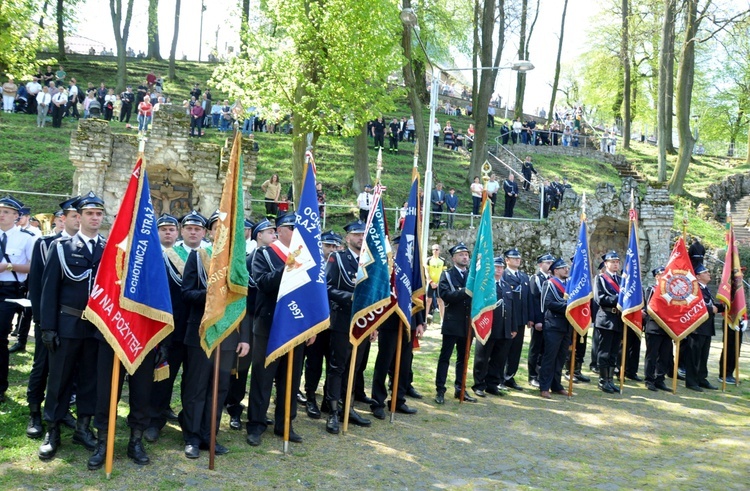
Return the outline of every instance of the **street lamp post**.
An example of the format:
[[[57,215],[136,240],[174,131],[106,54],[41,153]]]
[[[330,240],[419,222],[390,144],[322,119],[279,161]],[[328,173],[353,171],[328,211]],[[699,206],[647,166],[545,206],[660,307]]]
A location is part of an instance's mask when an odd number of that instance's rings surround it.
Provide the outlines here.
[[[509,68],[514,71],[519,72],[527,72],[532,70],[535,68],[533,64],[526,60],[520,60],[507,66],[501,68],[505,69]],[[505,108],[505,115],[504,119],[508,120],[508,109],[510,98],[510,92],[511,82],[509,77],[508,90],[508,97],[506,101]]]
[[[199,55],[198,59],[199,63],[201,61],[202,49],[202,40],[203,22],[204,12],[206,11],[206,7],[204,1],[205,0],[201,0],[201,11],[200,20],[199,43]]]

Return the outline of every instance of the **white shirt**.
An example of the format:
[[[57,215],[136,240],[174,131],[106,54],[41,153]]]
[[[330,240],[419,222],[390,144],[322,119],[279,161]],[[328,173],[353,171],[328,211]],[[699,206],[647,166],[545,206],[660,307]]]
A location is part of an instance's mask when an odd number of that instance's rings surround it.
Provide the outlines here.
[[[42,88],[41,84],[37,82],[31,81],[33,82],[28,82],[26,85],[27,92],[31,95],[36,95],[41,92]]]
[[[360,209],[365,210],[370,210],[373,199],[373,196],[365,191],[361,192],[357,199],[357,203]]]
[[[77,85],[73,84],[75,85],[71,85],[68,94],[69,98],[71,98],[72,99],[75,95],[77,98],[79,91]]]
[[[68,99],[67,95],[61,92],[57,92],[59,93],[56,93],[52,100],[53,100],[54,103],[60,103],[64,104],[67,103]]]
[[[487,182],[486,188],[488,195],[491,195],[496,194],[500,187],[499,181],[493,181],[491,180]]]
[[[15,226],[6,231],[0,230],[0,238],[4,232],[7,240],[5,252],[12,264],[26,264],[30,263],[34,244],[36,237],[25,232],[23,232],[19,227]],[[23,281],[28,277],[26,273],[7,271],[0,272],[0,281]],[[0,263],[7,263],[6,257],[1,257]]]
[[[36,98],[37,104],[42,105],[49,105],[51,101],[51,97],[49,93],[41,92],[39,92],[36,96]]]

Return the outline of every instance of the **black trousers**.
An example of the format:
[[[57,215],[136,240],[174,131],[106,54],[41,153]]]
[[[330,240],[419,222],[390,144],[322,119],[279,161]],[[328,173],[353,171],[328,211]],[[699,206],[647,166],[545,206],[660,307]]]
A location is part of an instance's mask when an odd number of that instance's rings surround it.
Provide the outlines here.
[[[336,402],[344,399],[348,377],[348,373],[352,351],[352,345],[349,340],[349,332],[335,331],[331,331],[329,351],[329,364],[326,375],[325,390],[325,397],[328,402]],[[355,376],[361,365],[368,350],[364,347],[366,342],[369,347],[369,341],[365,341],[358,348],[354,367],[355,371]],[[357,382],[355,377],[353,391],[355,395]],[[361,391],[365,392],[363,386]]]
[[[378,353],[375,361],[372,384],[372,397],[377,403],[372,407],[385,407],[388,391],[386,384],[386,380],[392,364],[396,361],[396,354],[398,342],[398,330],[381,330],[378,336]],[[403,331],[401,346],[401,356],[399,362],[399,375],[398,386],[395,391],[396,395],[396,405],[400,406],[406,402],[405,396],[411,382],[410,378],[412,345],[410,338]]]
[[[19,313],[17,324],[17,339],[19,343],[26,344],[30,330],[31,323],[32,319],[32,313],[31,308],[22,308],[16,311]]]
[[[198,133],[197,136],[201,138],[202,122],[203,117],[199,118],[196,118],[191,116],[190,131],[190,136],[195,136],[193,131],[197,128]]]
[[[144,430],[148,427],[151,418],[150,405],[151,392],[153,384],[155,351],[151,350],[145,357],[142,363],[133,375],[128,376],[129,394],[128,398],[130,411],[127,418],[127,424],[131,429]],[[97,392],[96,411],[93,426],[102,431],[106,432],[108,427],[114,352],[108,343],[100,340],[98,349],[97,376]],[[117,400],[120,400],[126,369],[121,365],[119,375]]]
[[[485,390],[490,386],[497,386],[504,382],[502,370],[506,363],[512,340],[503,338],[489,338],[483,346],[478,340],[475,344],[475,348],[473,374],[473,390]]]
[[[617,357],[620,347],[622,336],[622,332],[597,328],[600,336],[598,345],[597,360],[597,365],[599,370],[606,368],[614,368],[616,365]]]
[[[514,380],[514,376],[516,375],[520,362],[523,347],[526,325],[522,326],[518,326],[518,331],[516,336],[511,341],[511,346],[509,351],[507,363],[505,369],[504,381]]]
[[[325,330],[318,334],[314,343],[304,347],[304,362],[305,378],[304,389],[308,399],[315,394],[322,378],[324,359],[327,366],[330,360],[330,330]]]
[[[599,329],[594,328],[592,336],[591,355],[591,359],[590,368],[593,372],[597,370],[598,356],[598,347],[601,336]]]
[[[528,191],[530,187],[531,175],[531,173],[525,174],[527,173],[523,173],[524,181],[522,185],[522,188],[526,191]]]
[[[66,113],[70,116],[74,117],[77,119],[81,118],[77,107],[78,103],[77,102],[69,101],[66,108]]]
[[[576,339],[575,362],[576,366],[582,366],[584,359],[587,345],[587,341],[588,335],[581,336],[574,330],[573,335]],[[569,368],[570,361],[571,351],[568,351],[565,362],[566,370]]]
[[[660,382],[664,382],[666,374],[671,374],[673,367],[673,343],[671,338],[665,334],[652,334],[646,333],[645,375],[645,381],[653,383]]]
[[[224,403],[228,413],[232,416],[240,417],[243,409],[242,403],[247,393],[247,384],[252,360],[252,356],[249,354],[243,357],[238,358],[236,363],[232,368],[236,370],[236,374],[231,375],[226,399]],[[249,324],[252,325],[252,319]]]
[[[29,378],[27,389],[27,400],[28,404],[43,404],[49,371],[48,351],[41,338],[41,329],[35,329],[35,343],[33,363]]]
[[[127,123],[129,123],[132,112],[132,104],[128,103],[127,104],[123,102],[121,107],[119,119],[121,123],[122,122],[124,121]]]
[[[399,139],[397,135],[389,135],[389,150],[391,149],[398,150],[398,143]]]
[[[446,391],[446,382],[451,358],[455,349],[457,354],[455,366],[455,373],[454,388],[460,391],[465,362],[465,353],[467,338],[464,336],[443,335],[442,340],[441,348],[438,361],[435,384],[437,394],[444,394]]]
[[[565,390],[561,383],[562,369],[566,356],[569,351],[571,340],[571,330],[563,331],[544,329],[544,342],[545,350],[543,356],[538,380],[540,385],[540,391],[554,391]]]
[[[174,387],[174,383],[181,366],[183,365],[186,355],[186,348],[182,341],[172,339],[168,354],[168,361],[170,373],[168,379],[153,383],[150,402],[151,414],[151,421],[148,427],[154,427],[160,429],[164,428],[167,422],[164,412],[170,409]]]
[[[197,445],[210,442],[211,415],[213,403],[213,378],[215,351],[209,359],[202,347],[187,346],[187,353],[184,363],[182,383],[182,410],[179,416],[184,440],[186,445]],[[222,411],[221,410],[228,391],[230,377],[235,355],[234,351],[227,350],[221,352],[220,361],[217,400],[217,416],[216,427],[218,431]]]
[[[531,332],[528,354],[528,378],[530,382],[533,379],[538,378],[545,347],[545,342],[544,331],[539,331],[532,327]]]
[[[640,362],[640,357],[641,339],[630,327],[624,326],[627,330],[627,344],[625,356],[625,370],[626,376],[633,376],[637,374]]]
[[[301,375],[302,345],[298,346],[292,351],[276,360],[265,368],[265,362],[268,337],[254,334],[251,351],[252,357],[247,430],[248,434],[262,434],[266,428],[266,414],[270,404],[271,394],[275,381],[276,391],[275,411],[274,422],[277,430],[283,430],[284,422],[286,387],[288,356],[293,356],[293,362],[292,385],[290,407],[290,420],[295,420],[297,412],[297,404],[296,391],[300,384]]]
[[[49,353],[49,373],[47,385],[47,394],[44,410],[44,420],[49,423],[58,423],[67,413],[69,406],[69,400],[75,377],[76,383],[76,410],[78,416],[94,416],[96,410],[97,370],[99,341],[93,338],[78,339],[66,338],[60,338],[60,344],[53,353]]]
[[[707,367],[711,341],[711,336],[701,335],[694,333],[687,337],[688,346],[685,367],[686,371],[685,386],[697,386],[707,381],[708,374]]]
[[[356,369],[353,384],[353,395],[357,398],[366,398],[365,383],[364,373],[368,365],[371,344],[368,336],[358,347]],[[344,380],[348,382],[349,362],[347,363],[344,375]]]
[[[728,330],[727,345],[727,351],[728,355],[727,362],[727,372],[729,376],[733,376],[736,369],[736,360],[735,355],[737,342],[736,337],[736,332],[731,329]],[[724,378],[723,367],[724,351],[722,350],[719,362],[719,373],[722,379]],[[743,333],[739,331],[739,343],[741,349]]]
[[[517,198],[514,196],[508,196],[506,192],[505,197],[505,202],[504,217],[513,217],[513,211],[516,201]]]
[[[384,133],[376,133],[374,136],[375,147],[373,148],[377,149],[375,150],[384,148]]]
[[[4,301],[5,298],[19,298],[11,294],[9,295],[3,295],[0,301],[0,394],[4,394],[9,387],[8,377],[9,373],[9,367],[10,357],[8,349],[8,337],[11,331],[13,319],[17,310],[17,304]],[[6,286],[1,289],[5,290]]]
[[[64,106],[58,106],[52,103],[52,109],[53,127],[57,128],[61,127],[62,120],[68,106],[62,105]]]

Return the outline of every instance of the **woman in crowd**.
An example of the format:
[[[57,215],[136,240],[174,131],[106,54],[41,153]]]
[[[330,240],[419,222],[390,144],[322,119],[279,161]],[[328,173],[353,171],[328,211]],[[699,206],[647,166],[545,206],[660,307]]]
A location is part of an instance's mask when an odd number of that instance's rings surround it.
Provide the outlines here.
[[[444,144],[447,148],[451,150],[455,150],[456,146],[454,136],[454,132],[452,127],[450,121],[447,121],[445,126],[443,130],[444,138]]]
[[[470,187],[472,198],[473,204],[472,215],[479,215],[479,209],[481,202],[482,197],[483,187],[478,176],[475,176],[473,182]]]
[[[12,113],[14,109],[14,104],[16,96],[18,90],[18,86],[16,85],[12,76],[8,75],[8,81],[2,85],[3,105],[3,111],[7,113]]]
[[[107,94],[104,99],[105,103],[104,104],[104,119],[108,121],[112,120],[114,110],[114,106],[117,100],[116,95],[115,97],[114,89],[109,89]]]
[[[473,149],[473,145],[475,132],[474,124],[470,124],[467,130],[466,135],[466,143],[467,149],[470,153]]]
[[[138,106],[138,111],[139,133],[147,130],[151,122],[152,114],[152,107],[151,100],[150,96],[146,95],[143,100]]]
[[[280,198],[281,189],[278,174],[273,174],[271,178],[262,183],[261,188],[264,193],[265,200],[266,216],[270,219],[275,219],[278,213],[278,202]]]

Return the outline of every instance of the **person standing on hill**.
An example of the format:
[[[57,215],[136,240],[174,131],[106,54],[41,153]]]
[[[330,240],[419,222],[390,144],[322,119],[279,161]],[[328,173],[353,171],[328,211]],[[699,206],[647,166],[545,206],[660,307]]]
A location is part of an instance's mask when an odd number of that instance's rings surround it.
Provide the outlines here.
[[[374,139],[374,150],[383,150],[385,132],[386,128],[386,124],[384,121],[382,116],[378,116],[378,117],[372,124],[372,135]]]
[[[526,156],[526,157],[522,165],[522,174],[524,178],[523,187],[523,191],[529,191],[531,182],[532,174],[537,174],[537,171],[535,170],[530,156]]]
[[[516,202],[518,195],[518,186],[515,180],[514,174],[511,172],[508,177],[503,183],[503,187],[505,195],[505,204],[504,217],[513,217],[513,212]]]

